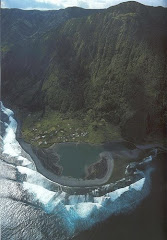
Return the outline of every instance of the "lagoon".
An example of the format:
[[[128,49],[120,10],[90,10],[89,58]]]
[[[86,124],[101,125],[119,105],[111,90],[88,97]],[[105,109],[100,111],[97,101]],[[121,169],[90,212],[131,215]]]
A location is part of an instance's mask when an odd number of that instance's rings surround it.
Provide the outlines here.
[[[59,163],[63,168],[62,176],[70,176],[74,178],[84,178],[85,176],[85,168],[86,168],[90,165],[96,162],[100,159],[99,156],[100,153],[105,151],[102,145],[96,145],[84,143],[64,143],[60,144],[56,144],[55,149],[55,150],[58,154],[60,159]]]

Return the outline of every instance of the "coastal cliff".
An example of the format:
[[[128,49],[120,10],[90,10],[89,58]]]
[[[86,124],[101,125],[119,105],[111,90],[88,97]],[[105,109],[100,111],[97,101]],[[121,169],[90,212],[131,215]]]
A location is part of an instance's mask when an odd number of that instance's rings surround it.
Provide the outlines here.
[[[2,9],[2,97],[5,103],[12,107],[16,107],[25,113],[23,121],[23,136],[29,142],[38,135],[39,139],[33,140],[42,146],[51,146],[54,142],[75,141],[98,143],[123,138],[135,142],[140,142],[159,138],[163,140],[165,133],[167,98],[166,80],[167,72],[166,66],[167,52],[167,9],[160,7],[148,7],[135,2],[128,2],[103,10],[88,10],[73,8],[64,10],[44,12],[34,11],[27,11],[12,9]],[[79,130],[68,127],[71,122],[76,122],[80,125]],[[64,122],[63,130],[57,126]],[[33,132],[34,125],[37,132]],[[44,134],[48,129],[49,133]],[[31,117],[27,118],[29,113]],[[57,129],[59,133],[55,133]]]

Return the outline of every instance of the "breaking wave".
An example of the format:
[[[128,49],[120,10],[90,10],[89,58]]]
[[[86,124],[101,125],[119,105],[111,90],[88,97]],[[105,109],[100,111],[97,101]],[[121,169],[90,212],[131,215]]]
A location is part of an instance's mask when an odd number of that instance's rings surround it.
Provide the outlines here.
[[[128,212],[137,207],[140,202],[150,193],[152,167],[147,167],[142,171],[136,170],[135,174],[140,176],[135,182],[111,191],[109,185],[105,185],[100,187],[91,188],[86,194],[77,194],[75,187],[67,188],[49,180],[38,172],[32,159],[22,148],[16,138],[17,123],[14,118],[14,114],[11,110],[6,108],[1,101],[1,111],[2,113],[1,124],[4,131],[1,138],[1,158],[0,163],[2,171],[0,180],[1,182],[1,215],[2,235],[3,239],[35,239],[69,239],[76,235],[82,231],[90,228],[97,223],[105,220],[110,216]],[[152,160],[152,155],[143,160],[148,165]]]

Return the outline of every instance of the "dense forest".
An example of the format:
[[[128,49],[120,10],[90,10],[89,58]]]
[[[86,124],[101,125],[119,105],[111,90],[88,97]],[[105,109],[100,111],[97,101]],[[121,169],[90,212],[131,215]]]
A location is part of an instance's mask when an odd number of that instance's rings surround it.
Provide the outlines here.
[[[26,11],[15,9],[2,9],[2,42],[1,46],[2,62],[2,99],[10,106],[17,107],[20,112],[24,112],[23,135],[28,140],[33,138],[35,129],[39,135],[38,142],[43,134],[47,146],[62,139],[69,141],[103,142],[122,137],[131,141],[138,142],[162,138],[166,131],[165,122],[167,122],[167,93],[167,9],[160,7],[150,7],[134,2],[126,2],[104,10],[87,10],[80,8],[68,8],[64,10],[42,12],[38,11]],[[72,135],[73,131],[78,135],[78,139]],[[57,137],[53,134],[58,127]],[[76,124],[80,130],[74,129]]]

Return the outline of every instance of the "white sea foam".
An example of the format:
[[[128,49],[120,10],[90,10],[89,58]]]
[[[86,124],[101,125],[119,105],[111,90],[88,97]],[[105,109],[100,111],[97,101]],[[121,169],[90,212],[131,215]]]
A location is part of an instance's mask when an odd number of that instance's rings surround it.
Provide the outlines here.
[[[5,107],[4,106],[2,102],[0,100],[1,109],[6,115],[10,116],[14,114],[13,111]]]
[[[18,156],[18,160],[23,162],[24,163],[21,165],[26,166],[30,164],[32,163],[28,160],[27,159],[27,158],[20,156]]]
[[[38,172],[36,171],[23,166],[17,166],[17,168],[19,172],[21,175],[25,175],[26,177],[26,182],[37,185],[41,186],[47,189],[50,189],[50,186],[54,184],[54,183],[42,175]],[[57,186],[60,186],[58,183]]]
[[[32,176],[39,173],[37,173],[37,172],[26,167],[21,166],[17,166],[17,168],[21,174],[26,174],[28,176]]]
[[[129,186],[123,188],[121,188],[114,191],[108,194],[107,195],[112,199],[110,200],[114,201],[120,197],[121,195],[129,190]]]
[[[112,199],[108,196],[103,196],[99,197],[94,197],[94,202],[100,204],[101,205],[105,205],[106,201],[108,204],[109,199],[110,200]]]
[[[74,205],[78,203],[85,202],[89,201],[88,200],[86,196],[84,195],[72,195],[70,196],[69,197],[69,203],[70,205]]]
[[[24,189],[29,191],[34,194],[34,199],[35,197],[38,201],[39,199],[41,203],[46,204],[52,199],[55,194],[55,192],[50,191],[38,185],[32,184],[27,182],[23,182],[23,185]]]
[[[89,202],[85,203],[80,203],[76,205],[75,206],[75,210],[79,217],[80,216],[82,218],[89,218],[92,213],[97,211],[100,207],[101,209],[101,205],[97,203],[92,203]]]
[[[140,200],[144,198],[148,194],[149,180],[149,175],[147,178],[147,188],[145,183],[146,179],[145,177],[128,186],[116,190],[112,192],[108,193],[103,196],[95,197],[90,197],[86,195],[73,195],[69,196],[64,192],[54,191],[50,191],[48,186],[50,186],[51,181],[49,180],[39,173],[26,167],[31,163],[27,159],[22,156],[23,151],[16,139],[16,135],[17,123],[13,117],[13,112],[9,109],[6,108],[1,104],[2,111],[9,117],[9,124],[6,125],[6,134],[3,140],[4,145],[3,152],[11,156],[17,157],[17,159],[23,162],[21,166],[16,166],[21,175],[26,175],[25,180],[23,183],[23,188],[32,196],[33,194],[33,204],[41,203],[44,210],[49,213],[56,214],[60,214],[63,218],[69,228],[69,232],[74,230],[77,232],[90,227],[94,224],[103,220],[114,214],[120,213],[122,211],[126,211],[132,208],[131,203],[133,203],[133,206],[139,204]],[[149,163],[152,159],[151,157],[144,160]],[[98,188],[93,191],[98,194]],[[77,224],[80,222],[82,224]]]
[[[21,156],[22,150],[22,149],[20,145],[16,139],[17,122],[16,121],[13,117],[14,113],[9,109],[5,108],[1,101],[1,109],[9,118],[9,124],[5,124],[6,128],[6,133],[3,139],[3,154],[6,154],[13,157],[17,157],[18,160],[21,161],[21,165],[26,166],[32,163],[27,159]]]
[[[152,156],[148,156],[150,157],[146,157],[144,160],[145,163],[148,163],[152,161]]]
[[[137,191],[141,191],[143,187],[145,182],[145,178],[143,178],[138,181],[130,185],[130,188],[135,189]]]

